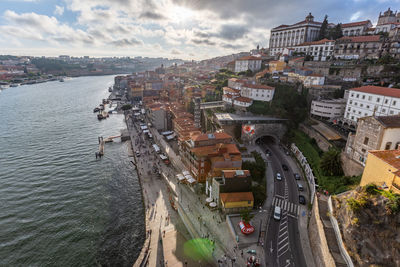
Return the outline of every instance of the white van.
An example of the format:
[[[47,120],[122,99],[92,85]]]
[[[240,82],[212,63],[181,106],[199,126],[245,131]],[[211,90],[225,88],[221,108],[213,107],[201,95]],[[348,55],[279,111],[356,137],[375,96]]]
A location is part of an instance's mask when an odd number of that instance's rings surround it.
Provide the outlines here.
[[[279,206],[275,206],[274,210],[274,214],[273,216],[275,220],[280,220],[281,218],[281,208]]]
[[[153,144],[153,147],[156,153],[160,153],[161,151],[158,145],[157,144]]]

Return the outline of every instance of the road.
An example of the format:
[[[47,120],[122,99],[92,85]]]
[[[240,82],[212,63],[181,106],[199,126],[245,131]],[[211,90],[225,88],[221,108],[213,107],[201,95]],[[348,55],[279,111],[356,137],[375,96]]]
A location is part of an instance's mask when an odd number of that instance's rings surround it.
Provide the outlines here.
[[[272,218],[269,221],[268,230],[264,244],[266,262],[266,266],[288,267],[299,266],[307,266],[305,260],[302,249],[301,241],[299,232],[298,221],[302,208],[299,203],[299,193],[297,186],[298,182],[302,184],[305,191],[299,192],[307,198],[307,187],[303,178],[299,181],[294,179],[294,172],[301,173],[297,170],[293,170],[287,160],[291,160],[279,146],[269,139],[262,139],[259,145],[264,150],[269,149],[271,153],[269,157],[271,167],[274,175],[274,186],[275,190],[272,205],[281,207],[282,211],[280,222]],[[278,171],[282,176],[281,182],[275,178]],[[283,171],[282,164],[285,164],[290,169],[287,171]],[[274,207],[271,210],[271,216],[273,216]]]

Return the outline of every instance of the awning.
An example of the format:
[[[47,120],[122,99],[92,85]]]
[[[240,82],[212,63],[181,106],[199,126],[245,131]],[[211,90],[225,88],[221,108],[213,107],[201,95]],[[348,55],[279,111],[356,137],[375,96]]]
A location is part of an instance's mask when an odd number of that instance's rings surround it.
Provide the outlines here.
[[[208,206],[212,207],[216,207],[218,205],[214,202],[212,202],[208,204],[210,205]]]
[[[191,184],[196,182],[196,180],[192,178],[190,178],[186,180]]]
[[[179,181],[181,181],[185,179],[185,177],[181,174],[177,174],[176,176]]]
[[[190,175],[190,172],[188,171],[184,171],[181,173],[185,176]]]

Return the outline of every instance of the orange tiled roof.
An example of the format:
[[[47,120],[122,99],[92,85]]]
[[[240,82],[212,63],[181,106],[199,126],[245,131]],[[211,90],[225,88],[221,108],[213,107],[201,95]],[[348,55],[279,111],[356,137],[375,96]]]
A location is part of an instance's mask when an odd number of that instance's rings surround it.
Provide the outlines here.
[[[235,178],[233,177],[244,178],[250,176],[250,174],[249,170],[239,170],[244,173],[242,174],[244,175],[238,175],[238,174],[237,170],[223,170],[222,172],[224,177],[227,178]]]
[[[216,145],[205,146],[199,147],[195,147],[190,149],[192,153],[196,154],[196,155],[200,156],[217,155],[226,153],[231,154],[240,154],[240,152],[235,144],[218,144]]]
[[[381,37],[380,35],[368,35],[366,36],[345,36],[339,39],[340,40],[349,40],[349,41],[354,43],[361,42],[379,42]]]
[[[327,42],[333,42],[333,40],[330,40],[326,38],[318,41],[309,42],[305,42],[298,45],[295,46],[301,46],[314,45],[318,45],[323,44]]]
[[[356,91],[373,94],[386,96],[400,98],[400,89],[383,87],[377,86],[367,85],[369,86],[363,86],[355,88],[349,89],[352,91]]]
[[[225,139],[231,138],[229,139],[233,138],[228,134],[224,132],[215,132],[217,133],[212,133],[215,138],[211,138],[214,140]],[[196,136],[194,136],[192,140],[195,141],[202,141],[209,140],[209,134],[205,133],[207,134],[203,134]]]
[[[223,87],[223,91],[226,91],[234,93],[240,93],[240,90],[231,88],[229,87]]]
[[[397,169],[400,169],[400,150],[398,149],[394,150],[376,150],[368,151],[368,153],[370,153]]]
[[[245,97],[241,97],[243,96],[239,97],[238,97],[234,99],[234,101],[238,101],[247,103],[251,103],[252,101],[252,99]]]
[[[261,58],[252,56],[244,56],[246,57],[242,57],[236,60],[261,60]]]
[[[220,193],[220,198],[223,203],[233,202],[250,201],[254,201],[253,193],[251,192],[235,192],[233,193]]]
[[[244,84],[244,87],[256,89],[274,90],[275,90],[275,88],[270,86],[258,84],[251,84],[248,83]]]
[[[342,29],[345,28],[350,27],[354,27],[359,26],[366,25],[370,23],[372,23],[368,20],[364,21],[360,21],[358,22],[346,23],[341,25]]]

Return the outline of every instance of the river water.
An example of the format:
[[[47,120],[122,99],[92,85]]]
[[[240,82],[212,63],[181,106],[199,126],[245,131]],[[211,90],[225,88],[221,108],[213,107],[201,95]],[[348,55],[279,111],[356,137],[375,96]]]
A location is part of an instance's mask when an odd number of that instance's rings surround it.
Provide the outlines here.
[[[117,142],[106,144],[105,157],[96,161],[95,154],[98,148],[97,136],[118,135],[121,129],[126,128],[122,115],[112,115],[106,120],[98,121],[92,109],[109,95],[107,89],[113,82],[113,76],[101,76],[99,77],[83,77],[68,79],[63,83],[59,81],[9,88],[0,92],[0,266],[131,266],[138,255],[144,240],[144,213],[138,179],[128,156],[128,143]]]

